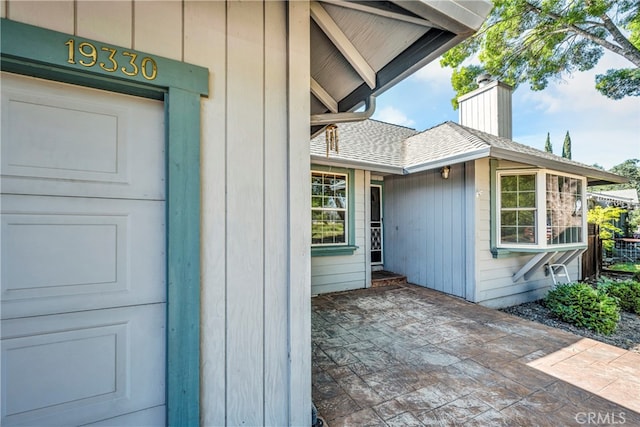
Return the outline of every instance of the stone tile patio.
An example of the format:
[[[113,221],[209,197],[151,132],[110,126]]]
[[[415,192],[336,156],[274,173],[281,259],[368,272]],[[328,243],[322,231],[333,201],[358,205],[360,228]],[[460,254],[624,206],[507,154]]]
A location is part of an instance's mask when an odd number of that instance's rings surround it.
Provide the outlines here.
[[[320,414],[330,426],[431,426],[438,425],[501,426],[640,425],[640,355],[473,304],[435,291],[411,285],[396,285],[314,297],[312,301],[313,399]]]

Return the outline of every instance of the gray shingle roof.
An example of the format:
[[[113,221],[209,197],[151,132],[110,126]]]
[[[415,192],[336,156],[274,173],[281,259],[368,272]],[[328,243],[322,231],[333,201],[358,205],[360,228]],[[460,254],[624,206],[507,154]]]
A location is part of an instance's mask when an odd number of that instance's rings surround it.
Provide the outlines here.
[[[399,173],[408,173],[437,168],[447,164],[453,164],[485,157],[492,157],[520,162],[536,166],[550,168],[589,177],[593,183],[608,182],[626,182],[621,177],[590,166],[521,144],[506,138],[493,135],[448,121],[421,132],[408,128],[374,120],[367,120],[359,122],[338,125],[339,139],[339,153],[330,153],[328,161],[335,161],[342,164],[371,165],[371,170],[397,168]],[[326,157],[326,145],[325,134],[321,133],[311,140],[311,153],[313,161]]]
[[[373,165],[402,168],[404,164],[403,153],[403,143],[408,137],[418,134],[417,130],[370,119],[365,121],[340,124],[338,127],[339,153],[330,153],[330,158],[359,162],[369,163]],[[311,139],[311,156],[326,156],[326,144],[325,133],[323,132]]]

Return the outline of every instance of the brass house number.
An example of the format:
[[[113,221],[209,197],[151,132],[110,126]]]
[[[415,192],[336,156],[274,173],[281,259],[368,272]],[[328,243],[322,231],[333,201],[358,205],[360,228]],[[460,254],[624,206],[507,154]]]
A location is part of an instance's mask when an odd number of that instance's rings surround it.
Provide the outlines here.
[[[76,40],[72,38],[65,43],[68,49],[68,55],[67,62],[71,64],[79,64],[85,67],[93,67],[97,65],[103,70],[109,72],[120,72],[130,77],[134,77],[140,74],[147,80],[154,80],[157,75],[157,65],[154,59],[150,57],[143,57],[139,62],[137,53],[126,51],[119,52],[114,48],[103,46],[99,46],[99,50],[94,44],[87,42],[79,42],[76,48]]]

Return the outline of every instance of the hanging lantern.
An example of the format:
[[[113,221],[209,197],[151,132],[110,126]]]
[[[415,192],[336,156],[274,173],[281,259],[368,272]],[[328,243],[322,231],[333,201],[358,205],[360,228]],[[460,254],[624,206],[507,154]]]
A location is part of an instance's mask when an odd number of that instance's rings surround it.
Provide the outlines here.
[[[335,124],[331,124],[326,127],[325,135],[326,139],[326,156],[329,157],[330,151],[334,151],[337,155],[339,153],[338,142],[338,128]]]

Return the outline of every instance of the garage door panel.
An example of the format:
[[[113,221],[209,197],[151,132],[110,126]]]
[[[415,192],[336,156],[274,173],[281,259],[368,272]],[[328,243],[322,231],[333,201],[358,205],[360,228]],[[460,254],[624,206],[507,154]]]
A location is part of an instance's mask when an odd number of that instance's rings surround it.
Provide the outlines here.
[[[8,318],[138,304],[165,302],[165,279],[164,202],[80,198],[3,195],[1,200],[2,208],[2,319]]]
[[[0,312],[2,320],[0,327],[0,425],[82,425],[100,422],[107,425],[161,425],[165,423],[166,315],[166,259],[164,107],[162,102],[27,77],[2,73],[0,179]]]
[[[164,199],[164,109],[162,103],[138,98],[3,73],[2,110],[2,139],[1,172],[3,176],[2,189],[3,193],[65,195],[103,197]],[[153,126],[139,126],[140,123],[153,123]]]
[[[121,127],[126,127],[126,117],[118,117],[116,110],[108,111],[81,111],[82,105],[68,101],[57,105],[43,105],[36,99],[23,96],[18,100],[16,94],[10,94],[6,107],[8,111],[7,131],[9,142],[5,155],[6,167],[5,173],[26,173],[30,176],[44,176],[64,178],[75,177],[86,180],[111,180],[115,182],[126,182],[126,157],[122,155],[126,150],[124,136],[118,134]]]
[[[103,427],[124,426],[147,427],[157,427],[166,425],[166,406],[159,406],[156,407],[108,419],[95,423],[86,424],[85,427]]]
[[[2,425],[64,425],[88,423],[111,417],[164,405],[164,385],[165,333],[163,323],[165,303],[141,306],[4,321],[2,332]],[[144,356],[152,353],[152,358]]]
[[[122,266],[126,265],[126,251],[121,242],[118,248],[118,234],[122,240],[126,234],[127,216],[116,217],[100,216],[91,217],[66,215],[6,215],[6,232],[2,235],[8,244],[8,252],[6,256],[6,265],[3,269],[7,275],[6,281],[9,287],[8,291],[37,296],[42,293],[53,295],[66,292],[62,288],[69,288],[69,292],[91,287],[98,287],[107,290],[118,282],[118,263]],[[123,288],[122,276],[119,287]],[[70,268],[70,262],[77,268]]]

